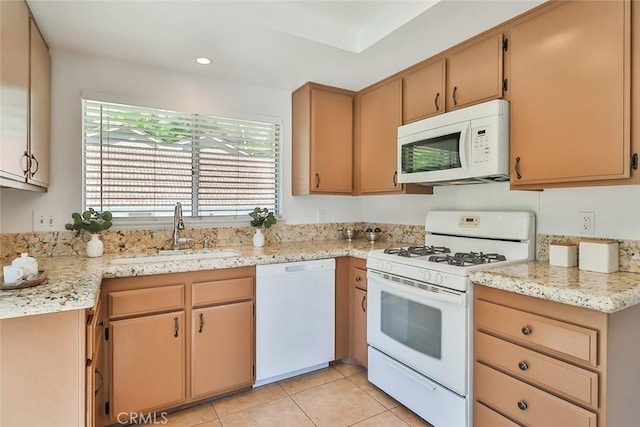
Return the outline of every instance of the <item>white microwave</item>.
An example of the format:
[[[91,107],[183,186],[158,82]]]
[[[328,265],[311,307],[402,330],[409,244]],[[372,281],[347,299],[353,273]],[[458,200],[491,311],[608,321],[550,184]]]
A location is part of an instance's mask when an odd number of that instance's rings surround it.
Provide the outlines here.
[[[403,125],[398,128],[398,182],[403,183],[415,183],[429,185],[462,184],[501,181],[509,181],[509,102],[502,100],[493,100]]]

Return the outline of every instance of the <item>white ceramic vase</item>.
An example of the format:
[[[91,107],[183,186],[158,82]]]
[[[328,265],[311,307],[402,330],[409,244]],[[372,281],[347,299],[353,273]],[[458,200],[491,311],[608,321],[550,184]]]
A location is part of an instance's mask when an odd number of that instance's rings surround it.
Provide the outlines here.
[[[262,231],[262,227],[257,227],[255,233],[253,237],[253,246],[256,247],[263,247],[265,242],[265,237]]]
[[[86,251],[88,257],[98,257],[102,256],[103,252],[103,242],[99,238],[99,234],[96,233],[91,235],[91,240],[87,241]]]

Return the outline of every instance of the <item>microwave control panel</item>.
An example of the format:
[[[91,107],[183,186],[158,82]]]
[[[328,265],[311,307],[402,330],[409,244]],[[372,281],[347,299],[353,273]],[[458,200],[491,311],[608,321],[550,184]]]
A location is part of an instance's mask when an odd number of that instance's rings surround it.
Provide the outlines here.
[[[490,161],[491,149],[489,142],[489,134],[490,130],[488,125],[484,127],[474,128],[472,129],[471,148],[471,164],[483,164]]]

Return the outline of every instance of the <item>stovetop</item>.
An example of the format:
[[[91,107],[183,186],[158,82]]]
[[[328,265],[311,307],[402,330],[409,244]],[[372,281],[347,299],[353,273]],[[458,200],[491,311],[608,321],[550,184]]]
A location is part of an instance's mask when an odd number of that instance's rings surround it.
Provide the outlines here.
[[[450,248],[443,246],[419,246],[395,247],[384,249],[383,253],[408,258],[417,258],[426,257],[427,262],[443,263],[463,267],[467,266],[492,263],[506,261],[506,256],[498,253],[489,253],[469,251],[470,252],[458,252],[452,253]]]

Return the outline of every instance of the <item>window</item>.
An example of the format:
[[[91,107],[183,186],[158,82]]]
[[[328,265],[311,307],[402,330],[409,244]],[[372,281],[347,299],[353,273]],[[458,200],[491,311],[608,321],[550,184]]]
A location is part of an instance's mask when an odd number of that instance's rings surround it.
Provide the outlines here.
[[[258,205],[279,214],[279,156],[280,128],[279,124],[225,118],[89,100],[83,101],[84,189],[84,209],[110,210],[115,217],[153,217],[172,216],[175,202],[181,202],[185,216],[202,217],[224,217],[245,215]]]

